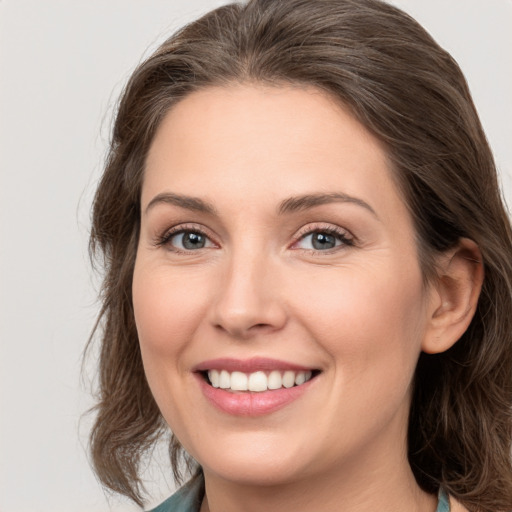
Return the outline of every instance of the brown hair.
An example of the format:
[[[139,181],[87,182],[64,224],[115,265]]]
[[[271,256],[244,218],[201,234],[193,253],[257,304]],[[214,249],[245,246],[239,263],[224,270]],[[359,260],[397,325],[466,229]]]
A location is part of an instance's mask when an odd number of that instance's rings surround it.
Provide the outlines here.
[[[468,330],[450,351],[436,355],[421,354],[416,372],[408,436],[409,460],[420,487],[433,493],[441,486],[472,510],[494,512],[512,509],[511,420],[512,316],[512,231],[500,195],[495,165],[464,78],[456,63],[419,24],[400,10],[378,0],[252,0],[247,4],[232,4],[214,10],[175,34],[136,70],[127,85],[118,108],[108,160],[94,201],[91,252],[103,254],[105,273],[99,324],[102,328],[99,391],[96,422],[91,435],[92,458],[98,476],[106,486],[142,504],[142,486],[138,473],[141,458],[166,429],[145,379],[132,308],[131,285],[139,231],[139,205],[146,155],[160,121],[169,109],[188,94],[206,86],[250,81],[270,84],[297,83],[320,88],[349,107],[355,117],[387,146],[390,161],[414,220],[421,263],[427,280],[435,275],[433,256],[454,246],[461,237],[471,238],[480,246],[485,270],[485,279],[476,314]],[[175,476],[179,476],[178,461],[181,445],[172,437],[170,453]]]

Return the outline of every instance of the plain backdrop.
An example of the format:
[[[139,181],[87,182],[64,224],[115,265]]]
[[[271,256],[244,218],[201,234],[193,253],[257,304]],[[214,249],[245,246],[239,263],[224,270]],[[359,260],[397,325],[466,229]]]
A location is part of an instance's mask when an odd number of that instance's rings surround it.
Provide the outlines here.
[[[96,298],[98,282],[90,267],[87,252],[90,204],[107,146],[112,112],[119,92],[137,63],[178,27],[224,2],[209,0],[0,0],[0,415],[0,512],[90,512],[139,510],[126,501],[104,496],[89,467],[86,452],[86,438],[90,420],[81,416],[92,404],[88,380],[80,377],[81,355],[98,309]],[[507,202],[512,205],[512,0],[396,0],[397,4],[415,16],[459,62],[467,77],[497,161]],[[154,481],[152,505],[168,495],[172,486],[166,468],[153,465],[145,476]]]

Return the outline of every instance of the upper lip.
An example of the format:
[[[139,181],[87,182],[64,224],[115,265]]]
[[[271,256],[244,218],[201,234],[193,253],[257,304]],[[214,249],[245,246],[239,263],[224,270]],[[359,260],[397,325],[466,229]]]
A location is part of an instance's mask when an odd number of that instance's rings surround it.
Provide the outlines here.
[[[258,371],[287,370],[296,371],[311,371],[318,368],[302,365],[286,361],[269,358],[259,357],[255,357],[247,359],[220,358],[204,361],[194,367],[192,371],[199,372],[203,372],[209,370],[225,370],[229,372],[239,371],[245,373],[252,373]]]

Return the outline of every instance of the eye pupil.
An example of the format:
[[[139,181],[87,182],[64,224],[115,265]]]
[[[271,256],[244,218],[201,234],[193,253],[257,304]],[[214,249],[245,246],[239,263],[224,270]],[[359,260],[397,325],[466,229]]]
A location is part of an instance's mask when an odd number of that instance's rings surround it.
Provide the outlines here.
[[[336,242],[335,236],[326,233],[318,232],[313,234],[312,239],[312,244],[314,248],[318,250],[335,248]]]
[[[187,232],[183,234],[182,242],[184,249],[192,249],[203,248],[205,245],[205,237],[199,233],[191,232]]]

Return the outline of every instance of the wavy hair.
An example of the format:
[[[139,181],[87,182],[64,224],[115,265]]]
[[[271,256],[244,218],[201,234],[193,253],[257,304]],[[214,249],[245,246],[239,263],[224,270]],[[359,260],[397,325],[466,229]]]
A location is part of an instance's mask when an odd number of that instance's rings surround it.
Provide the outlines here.
[[[173,35],[133,73],[122,95],[117,111],[107,163],[94,200],[90,247],[92,256],[101,257],[104,270],[101,311],[96,330],[100,341],[98,400],[90,444],[93,464],[102,484],[142,504],[144,490],[139,475],[141,458],[166,429],[145,379],[134,320],[131,286],[139,232],[140,198],[146,155],[162,117],[182,98],[201,88],[232,83],[301,84],[321,89],[350,109],[354,117],[385,144],[395,177],[414,220],[422,270],[427,280],[435,276],[434,256],[456,245],[461,236],[479,244],[486,276],[476,312],[469,329],[449,351],[435,355],[421,354],[416,370],[408,431],[409,461],[420,487],[434,493],[441,486],[471,510],[489,512],[512,510],[511,419],[512,391],[512,229],[500,193],[495,164],[465,80],[457,64],[416,21],[398,9],[378,0],[251,0],[246,4],[230,4],[212,11]],[[180,478],[179,461],[182,447],[171,437],[170,454],[175,477]]]

